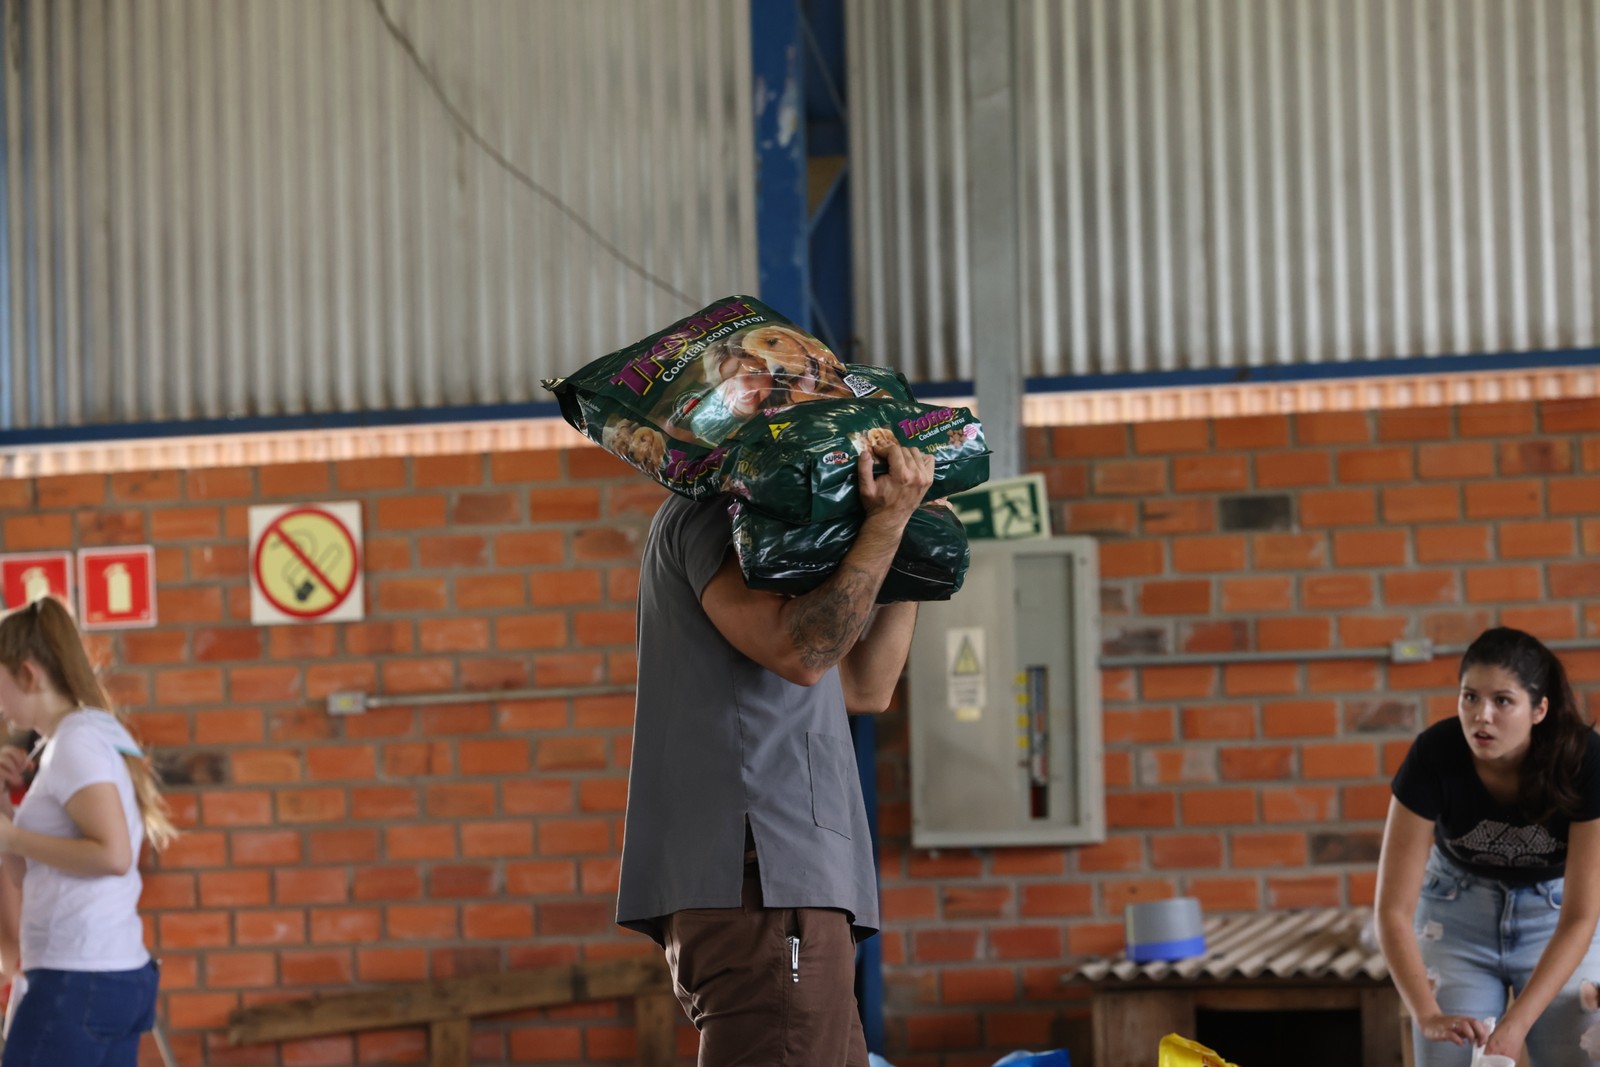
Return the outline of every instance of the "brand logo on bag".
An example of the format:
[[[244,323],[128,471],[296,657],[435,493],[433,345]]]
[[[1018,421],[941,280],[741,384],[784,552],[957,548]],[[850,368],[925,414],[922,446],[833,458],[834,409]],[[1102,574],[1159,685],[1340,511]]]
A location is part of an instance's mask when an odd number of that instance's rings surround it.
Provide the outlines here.
[[[671,481],[691,481],[708,472],[717,471],[729,450],[728,446],[720,446],[711,452],[697,459],[691,459],[687,453],[674,449],[667,454],[664,478]]]
[[[831,465],[840,465],[850,462],[852,458],[849,452],[841,451],[835,451],[825,454],[822,458],[823,463]]]
[[[697,349],[686,351],[692,343],[708,338],[711,334],[731,332],[730,323],[758,313],[746,303],[736,300],[708,308],[695,316],[685,320],[658,338],[647,352],[633,359],[611,378],[611,384],[625,387],[638,396],[645,396],[656,382],[670,382],[698,353]]]
[[[914,419],[899,420],[899,427],[905,438],[913,438],[957,419],[959,414],[956,410],[947,407],[928,412]]]

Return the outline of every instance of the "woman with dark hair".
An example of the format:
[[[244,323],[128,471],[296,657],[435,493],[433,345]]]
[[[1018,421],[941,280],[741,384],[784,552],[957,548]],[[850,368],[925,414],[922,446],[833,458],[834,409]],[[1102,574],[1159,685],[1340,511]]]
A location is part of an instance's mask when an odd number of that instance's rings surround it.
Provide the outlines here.
[[[1377,878],[1377,936],[1395,984],[1411,1015],[1417,1067],[1468,1067],[1474,1046],[1515,1059],[1526,1041],[1532,1067],[1578,1067],[1588,1061],[1578,1042],[1594,1018],[1580,1005],[1579,981],[1600,972],[1595,933],[1600,904],[1600,739],[1578,708],[1560,660],[1526,632],[1500,627],[1480,634],[1461,659],[1458,715],[1420,733],[1394,779]]]
[[[112,712],[69,612],[59,601],[47,597],[0,617],[0,710],[12,730],[36,730],[43,738],[34,779],[16,810],[0,800],[0,839],[5,885],[0,895],[0,966],[13,975],[20,959],[27,985],[6,1040],[0,1067],[137,1067],[140,1034],[152,1028],[159,976],[144,943],[144,929],[137,910],[142,884],[137,861],[144,840],[159,848],[176,835],[155,776],[129,732]],[[0,758],[0,776],[17,778],[28,759],[9,749]]]

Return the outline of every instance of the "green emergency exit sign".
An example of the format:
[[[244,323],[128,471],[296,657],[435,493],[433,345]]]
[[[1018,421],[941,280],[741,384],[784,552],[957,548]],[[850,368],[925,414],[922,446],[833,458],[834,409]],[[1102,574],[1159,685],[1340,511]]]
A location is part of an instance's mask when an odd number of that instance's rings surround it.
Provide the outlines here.
[[[969,539],[985,539],[1004,540],[1051,536],[1047,495],[1043,475],[1033,474],[1017,478],[989,482],[979,488],[949,497],[949,501],[965,528]]]

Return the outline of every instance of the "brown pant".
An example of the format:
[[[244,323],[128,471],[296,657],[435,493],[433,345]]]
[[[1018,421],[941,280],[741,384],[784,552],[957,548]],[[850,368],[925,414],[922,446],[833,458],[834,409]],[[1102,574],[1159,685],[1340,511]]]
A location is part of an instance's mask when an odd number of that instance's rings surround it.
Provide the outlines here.
[[[846,913],[833,909],[764,909],[758,875],[753,867],[746,870],[741,908],[684,910],[667,917],[664,924],[666,956],[679,1002],[701,1035],[699,1067],[867,1067],[868,1057],[854,994],[854,940]]]

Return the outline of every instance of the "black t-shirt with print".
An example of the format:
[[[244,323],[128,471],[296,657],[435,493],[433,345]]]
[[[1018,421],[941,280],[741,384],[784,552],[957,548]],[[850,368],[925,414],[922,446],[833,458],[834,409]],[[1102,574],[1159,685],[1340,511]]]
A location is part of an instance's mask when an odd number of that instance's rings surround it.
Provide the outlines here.
[[[1393,795],[1409,810],[1434,821],[1434,840],[1440,851],[1472,873],[1514,885],[1524,885],[1564,876],[1570,822],[1600,818],[1600,734],[1589,732],[1578,783],[1583,808],[1575,820],[1559,814],[1542,824],[1530,823],[1513,804],[1503,804],[1492,797],[1479,779],[1473,764],[1473,756],[1458,719],[1449,718],[1429,727],[1418,736],[1392,782]]]

